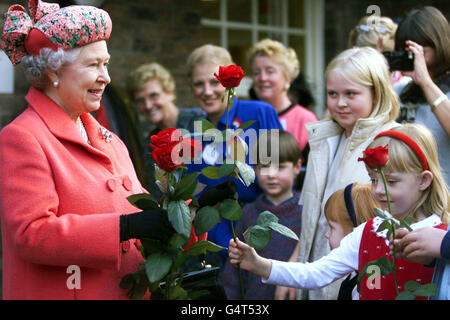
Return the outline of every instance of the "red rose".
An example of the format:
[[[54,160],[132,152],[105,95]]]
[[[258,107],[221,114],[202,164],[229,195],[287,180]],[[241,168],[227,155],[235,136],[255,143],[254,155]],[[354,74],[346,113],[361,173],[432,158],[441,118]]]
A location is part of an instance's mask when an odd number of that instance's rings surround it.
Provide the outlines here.
[[[384,167],[387,163],[389,159],[387,144],[385,147],[379,146],[375,148],[365,150],[363,153],[364,156],[362,158],[358,158],[358,161],[363,161],[369,168],[374,169]]]
[[[168,145],[161,148],[155,148],[152,153],[152,156],[158,167],[167,172],[171,172],[180,166],[183,165],[183,161],[180,160],[180,146],[181,145],[177,144],[173,146]]]
[[[152,135],[151,138],[151,143],[148,145],[154,148],[160,148],[169,145],[174,145],[178,144],[181,140],[181,135],[179,131],[175,128],[170,128],[163,131],[158,132],[156,135]]]
[[[232,65],[226,67],[220,66],[219,69],[219,74],[215,73],[215,76],[225,88],[236,87],[240,84],[241,81],[245,74],[240,66]]]
[[[194,141],[196,140],[182,138],[180,132],[174,128],[170,128],[166,130],[158,132],[158,134],[151,137],[151,143],[148,145],[153,148],[152,156],[159,168],[160,168],[167,172],[171,172],[180,166],[184,164],[184,160],[194,158],[197,153],[202,149],[200,141]]]

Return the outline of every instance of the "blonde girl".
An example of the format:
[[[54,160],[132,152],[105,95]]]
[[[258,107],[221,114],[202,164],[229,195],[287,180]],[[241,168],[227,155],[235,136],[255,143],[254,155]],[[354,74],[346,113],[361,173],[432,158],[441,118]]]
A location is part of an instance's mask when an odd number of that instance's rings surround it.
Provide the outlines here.
[[[370,179],[364,165],[356,160],[373,138],[381,131],[393,128],[399,125],[395,120],[398,114],[399,106],[398,99],[393,89],[390,79],[390,75],[382,55],[373,48],[366,47],[347,49],[331,61],[326,70],[327,99],[328,115],[326,119],[305,125],[308,131],[310,150],[304,183],[300,202],[303,206],[302,227],[298,249],[289,260],[305,263],[317,260],[329,253],[329,245],[324,236],[328,226],[324,213],[324,206],[331,194],[353,182],[369,183]],[[298,292],[297,298],[304,299],[336,299],[339,288],[338,284],[316,291]]]
[[[393,130],[383,131],[367,148],[373,148],[380,145],[388,145],[390,160],[386,167],[389,195],[392,201],[392,215],[396,218],[414,217],[418,221],[411,225],[412,230],[427,227],[447,228],[442,222],[448,221],[448,189],[441,189],[443,179],[437,159],[436,145],[430,132],[424,127],[413,125],[405,125]],[[340,246],[318,261],[309,264],[289,263],[265,259],[257,256],[253,249],[240,241],[230,243],[229,257],[232,264],[240,263],[240,267],[261,276],[264,282],[281,285],[305,288],[318,288],[325,286],[353,270],[361,272],[367,262],[389,255],[389,241],[386,237],[386,232],[377,232],[383,220],[378,217],[360,225],[342,239]],[[432,281],[433,269],[404,259],[396,259],[399,290],[403,292],[405,283],[411,280],[425,284]],[[378,279],[378,285],[371,286],[370,281],[364,276],[361,282],[360,299],[394,299],[396,295],[392,273]],[[380,190],[380,175],[369,169],[372,179],[372,195],[381,205],[386,210],[385,196]]]

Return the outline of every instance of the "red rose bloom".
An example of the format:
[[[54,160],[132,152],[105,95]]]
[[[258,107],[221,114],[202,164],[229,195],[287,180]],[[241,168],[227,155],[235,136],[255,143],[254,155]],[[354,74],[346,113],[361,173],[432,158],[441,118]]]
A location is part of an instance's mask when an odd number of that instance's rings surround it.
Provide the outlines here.
[[[387,163],[389,159],[387,144],[385,147],[379,146],[375,148],[369,149],[363,151],[363,156],[362,158],[358,158],[358,161],[363,161],[369,168],[374,169],[384,167]]]
[[[174,145],[178,144],[181,140],[181,135],[179,131],[175,128],[170,128],[163,131],[158,132],[156,135],[152,135],[151,138],[151,142],[149,145],[153,148],[160,148],[169,145]]]
[[[196,140],[182,138],[180,132],[174,128],[170,128],[166,130],[158,132],[158,134],[151,137],[151,143],[148,145],[153,148],[152,156],[158,167],[167,172],[172,172],[178,167],[184,164],[184,160],[194,158],[198,151],[202,149],[200,141],[194,141]]]
[[[245,74],[240,66],[232,65],[226,67],[220,66],[219,69],[219,74],[215,73],[215,76],[225,88],[236,87],[240,84],[241,81]]]

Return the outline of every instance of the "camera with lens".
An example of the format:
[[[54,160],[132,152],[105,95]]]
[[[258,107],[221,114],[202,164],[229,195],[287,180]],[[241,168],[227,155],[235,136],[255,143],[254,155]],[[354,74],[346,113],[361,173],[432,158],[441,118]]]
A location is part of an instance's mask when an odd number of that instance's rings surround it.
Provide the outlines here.
[[[408,51],[385,51],[387,52],[383,52],[384,57],[386,58],[389,64],[390,71],[410,71],[414,70],[414,56],[412,52]]]

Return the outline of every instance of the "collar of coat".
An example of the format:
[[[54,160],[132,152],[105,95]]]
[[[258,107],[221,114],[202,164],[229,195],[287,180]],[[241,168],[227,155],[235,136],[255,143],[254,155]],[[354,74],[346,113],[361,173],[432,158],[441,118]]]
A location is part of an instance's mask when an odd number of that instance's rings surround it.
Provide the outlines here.
[[[92,145],[90,145],[84,141],[76,124],[62,108],[60,107],[51,99],[41,91],[33,87],[31,87],[25,98],[29,105],[41,118],[47,126],[50,132],[58,138],[82,145],[91,152],[99,152],[103,155],[111,156],[112,150],[111,143],[106,141],[100,131],[102,127],[90,113],[84,113],[80,116]],[[114,139],[115,137],[112,133],[111,137]]]

